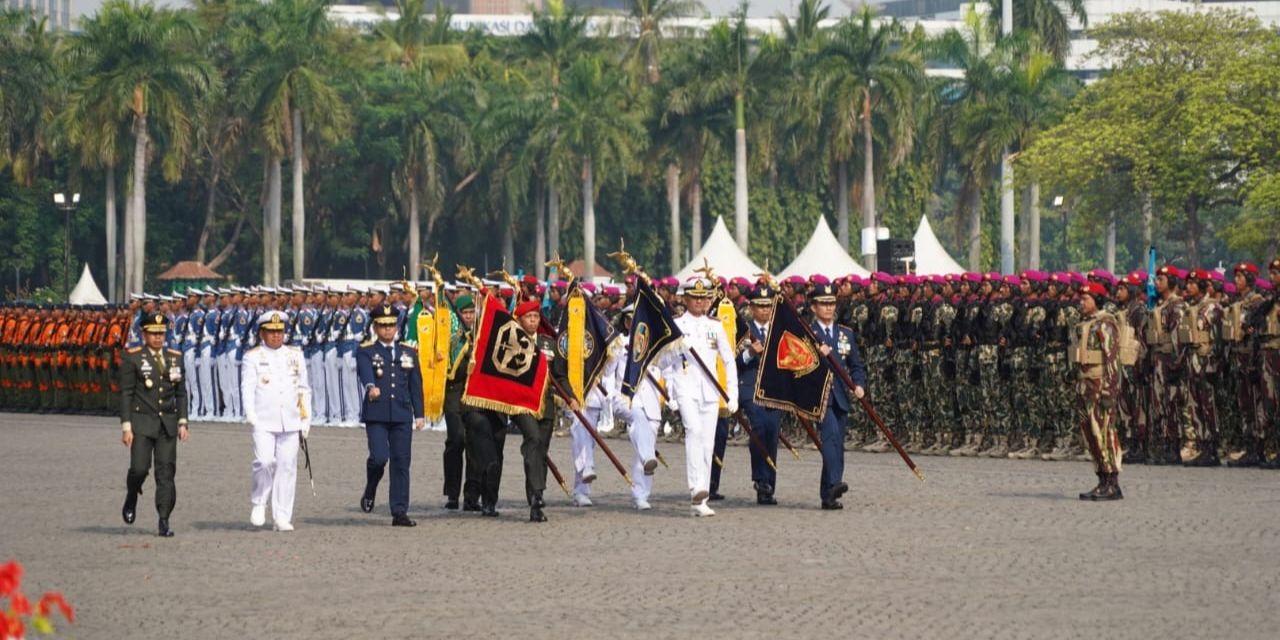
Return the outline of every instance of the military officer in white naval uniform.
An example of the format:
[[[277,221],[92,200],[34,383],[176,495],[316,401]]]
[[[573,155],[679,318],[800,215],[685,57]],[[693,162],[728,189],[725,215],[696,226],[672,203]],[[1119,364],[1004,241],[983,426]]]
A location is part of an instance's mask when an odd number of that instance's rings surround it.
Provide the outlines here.
[[[724,388],[728,396],[726,409],[731,413],[736,412],[738,404],[738,384],[732,346],[721,323],[707,315],[715,293],[714,283],[705,278],[694,278],[685,284],[683,292],[686,313],[674,320],[684,337],[682,348],[669,350],[662,358],[662,367],[667,383],[667,395],[677,404],[685,430],[685,439],[688,481],[691,498],[691,513],[696,516],[711,516],[715,513],[707,505],[715,434],[721,396],[715,380],[707,375],[692,354],[697,354],[712,376],[716,375],[715,369],[718,356],[726,364]]]
[[[278,531],[293,531],[292,514],[296,486],[299,439],[309,435],[311,398],[305,359],[299,347],[283,345],[288,314],[272,310],[264,313],[256,320],[261,339],[260,345],[245,354],[241,374],[241,392],[246,420],[252,427],[254,458],[252,465],[251,524],[261,526],[265,523],[267,503],[270,499],[274,528]]]

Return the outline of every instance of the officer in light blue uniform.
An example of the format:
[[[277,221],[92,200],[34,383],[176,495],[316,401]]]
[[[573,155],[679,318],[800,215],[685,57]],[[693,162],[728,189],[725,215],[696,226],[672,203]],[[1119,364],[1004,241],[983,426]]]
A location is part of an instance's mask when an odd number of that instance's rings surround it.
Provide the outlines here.
[[[176,308],[170,313],[171,327],[166,333],[166,348],[176,351],[181,351],[183,338],[189,318],[189,314],[186,309],[182,298],[176,295],[169,296],[171,305]]]
[[[359,305],[353,305],[347,311],[347,321],[338,346],[338,353],[341,358],[341,366],[342,422],[350,427],[360,422],[361,386],[358,379],[356,361],[356,352],[368,330],[369,312]]]
[[[241,341],[235,331],[236,319],[241,310],[241,294],[239,288],[231,288],[225,299],[229,302],[221,309],[218,346],[214,350],[218,384],[223,407],[219,415],[221,421],[237,421],[241,412],[238,387],[239,379],[235,356]]]
[[[190,301],[186,328],[182,336],[181,348],[183,356],[183,368],[187,373],[187,379],[188,405],[192,414],[198,413],[201,403],[199,373],[196,363],[201,335],[203,330],[205,310],[200,300],[205,293],[198,289],[188,289],[188,297]]]
[[[222,312],[214,295],[206,296],[206,307],[205,318],[197,362],[201,392],[201,405],[199,419],[207,421],[212,419],[220,412],[215,355],[218,344],[218,335],[221,325]],[[222,290],[217,290],[218,298],[223,295]]]
[[[366,486],[360,502],[361,509],[368,514],[375,505],[376,490],[389,460],[391,468],[389,504],[394,526],[414,527],[417,523],[408,517],[412,432],[425,426],[423,414],[422,380],[416,350],[407,344],[395,342],[398,316],[393,306],[384,304],[376,308],[372,316],[376,337],[360,345],[356,354],[359,387],[362,393],[361,419],[365,424],[369,453],[366,465]]]
[[[823,510],[838,510],[844,508],[838,499],[849,489],[843,480],[846,421],[855,401],[863,395],[866,382],[866,373],[858,350],[856,335],[852,329],[835,323],[836,291],[832,284],[817,284],[810,299],[813,315],[812,328],[820,343],[819,347],[823,355],[830,354],[839,366],[848,374],[855,386],[852,394],[837,376],[833,376],[831,382],[835,387],[831,392],[827,410],[820,425],[823,464],[820,485],[821,506]]]
[[[324,359],[325,371],[326,419],[327,424],[337,425],[342,422],[342,403],[340,367],[340,358],[337,351],[337,346],[344,330],[348,315],[347,310],[343,308],[340,295],[332,292],[328,299],[327,319],[324,323],[325,327]]]
[[[230,387],[233,399],[229,404],[234,410],[232,416],[234,421],[241,421],[244,415],[240,392],[241,386],[239,376],[244,355],[250,346],[249,342],[257,332],[253,329],[259,314],[253,306],[252,299],[246,295],[234,314],[233,324],[230,330],[232,344],[229,349],[228,360],[230,364],[228,375],[232,377],[232,383]],[[249,294],[248,290],[241,289],[242,294]]]
[[[746,331],[739,343],[736,358],[738,370],[739,398],[744,414],[772,459],[776,460],[783,411],[762,407],[754,401],[758,372],[772,317],[776,291],[767,285],[762,284],[755,287],[749,295],[750,318],[745,321]],[[757,505],[777,505],[774,493],[777,485],[776,470],[770,467],[757,446],[749,446],[753,485],[757,494]]]

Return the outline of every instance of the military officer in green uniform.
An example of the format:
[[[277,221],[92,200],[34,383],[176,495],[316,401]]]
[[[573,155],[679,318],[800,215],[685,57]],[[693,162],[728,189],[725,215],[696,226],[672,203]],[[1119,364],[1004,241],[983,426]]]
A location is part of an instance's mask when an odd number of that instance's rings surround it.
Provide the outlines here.
[[[121,360],[120,399],[123,444],[130,449],[130,467],[126,479],[127,493],[122,512],[124,522],[131,525],[135,520],[137,499],[154,457],[155,471],[155,501],[159,519],[158,532],[161,537],[173,537],[168,521],[176,500],[175,479],[177,442],[188,440],[186,380],[182,365],[181,351],[164,349],[165,338],[170,322],[163,313],[151,313],[143,318],[144,346],[129,348]]]

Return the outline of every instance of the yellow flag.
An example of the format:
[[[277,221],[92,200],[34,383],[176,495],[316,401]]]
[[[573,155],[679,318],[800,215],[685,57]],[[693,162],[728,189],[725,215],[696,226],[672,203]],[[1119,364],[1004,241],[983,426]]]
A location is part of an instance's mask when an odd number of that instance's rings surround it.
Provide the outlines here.
[[[449,366],[447,345],[450,331],[450,313],[437,293],[435,311],[429,313],[425,304],[417,319],[418,345],[422,376],[424,409],[424,416],[433,421],[438,420],[443,412],[444,398]],[[440,348],[442,341],[445,346]]]
[[[717,307],[716,315],[722,324],[731,349],[736,343],[736,309],[727,295],[722,297]],[[723,389],[727,382],[726,363],[717,355],[716,369],[717,379]],[[720,404],[721,413],[726,415],[727,404],[722,398]]]
[[[585,398],[584,382],[585,374],[585,342],[586,300],[581,291],[576,288],[571,292],[567,307],[567,317],[566,356],[570,386],[576,398],[582,403]]]

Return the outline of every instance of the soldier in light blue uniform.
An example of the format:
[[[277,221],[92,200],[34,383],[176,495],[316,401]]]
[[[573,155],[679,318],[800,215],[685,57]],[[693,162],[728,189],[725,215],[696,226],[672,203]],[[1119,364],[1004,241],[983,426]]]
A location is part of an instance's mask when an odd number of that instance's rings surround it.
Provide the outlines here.
[[[302,349],[307,365],[309,381],[317,392],[312,394],[312,416],[324,416],[324,370],[322,353],[314,337],[317,332],[319,312],[316,306],[317,299],[323,300],[323,293],[313,291],[309,289],[294,289],[303,293],[303,300],[294,315],[294,324],[289,343]]]
[[[206,309],[197,359],[198,376],[201,404],[197,418],[203,421],[211,420],[220,410],[216,372],[215,352],[218,344],[218,333],[220,329],[222,312],[217,303],[214,290],[210,290],[204,301]],[[218,296],[223,295],[217,291]]]
[[[238,400],[238,393],[234,387],[239,383],[239,377],[235,369],[236,364],[235,355],[240,341],[235,334],[236,317],[240,311],[241,294],[239,288],[231,288],[224,298],[224,304],[221,310],[218,333],[219,341],[214,351],[219,391],[222,402],[221,411],[217,414],[220,421],[228,422],[237,420],[241,412]]]
[[[342,422],[348,426],[356,426],[360,421],[361,395],[356,363],[356,352],[368,329],[369,313],[365,308],[354,304],[348,311],[347,322],[338,346],[338,352],[341,357]]]
[[[324,358],[325,368],[327,423],[334,425],[342,424],[343,420],[341,357],[338,351],[338,344],[342,341],[350,311],[336,293],[330,296],[329,302],[331,309],[327,330]],[[354,298],[354,292],[347,292],[346,297]]]
[[[228,374],[232,382],[229,387],[233,399],[228,404],[234,411],[230,416],[232,420],[238,422],[243,419],[244,413],[241,398],[239,374],[244,356],[249,346],[249,342],[252,336],[257,333],[254,329],[254,325],[258,316],[257,311],[252,306],[253,302],[251,297],[245,296],[234,315],[234,322],[230,331],[232,344],[229,348],[228,355],[229,366]]]
[[[205,310],[200,301],[205,292],[198,289],[188,289],[189,310],[186,328],[182,336],[181,348],[183,360],[183,368],[187,373],[188,406],[193,414],[198,413],[201,402],[199,376],[196,363],[201,334],[203,330]]]
[[[328,351],[334,348],[328,339],[329,328],[334,310],[327,300],[334,293],[321,290],[314,298],[316,307],[316,323],[311,334],[311,343],[314,349],[310,359],[317,375],[313,382],[315,411],[314,415],[316,422],[327,423],[330,413],[328,407],[328,370],[326,359]]]

